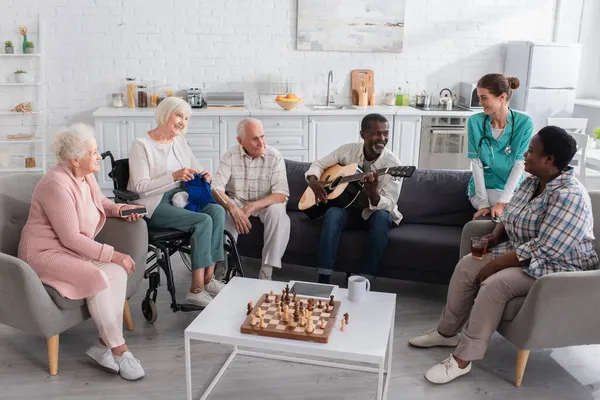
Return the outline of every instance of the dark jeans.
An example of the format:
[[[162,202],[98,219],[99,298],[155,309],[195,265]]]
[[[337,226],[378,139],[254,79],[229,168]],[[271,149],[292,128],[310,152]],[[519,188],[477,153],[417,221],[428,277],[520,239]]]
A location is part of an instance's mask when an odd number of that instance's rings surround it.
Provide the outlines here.
[[[338,249],[341,233],[345,228],[355,228],[368,227],[368,238],[363,244],[361,260],[363,275],[370,279],[374,278],[388,242],[388,233],[392,223],[392,217],[388,211],[380,210],[375,211],[366,221],[362,218],[360,210],[353,208],[345,208],[331,207],[325,212],[321,234],[317,270],[317,274],[331,275]],[[356,249],[347,249],[344,251],[353,251]]]

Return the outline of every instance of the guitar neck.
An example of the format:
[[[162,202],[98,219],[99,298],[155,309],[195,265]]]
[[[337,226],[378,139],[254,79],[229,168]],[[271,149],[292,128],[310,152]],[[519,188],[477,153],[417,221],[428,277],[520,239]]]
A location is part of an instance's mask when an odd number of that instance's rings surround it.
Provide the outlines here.
[[[386,174],[389,169],[390,168],[382,168],[375,171],[368,172],[356,174],[344,177],[341,179],[340,183],[344,183],[357,181],[361,180],[367,175],[371,174],[372,172],[376,172],[378,176]]]

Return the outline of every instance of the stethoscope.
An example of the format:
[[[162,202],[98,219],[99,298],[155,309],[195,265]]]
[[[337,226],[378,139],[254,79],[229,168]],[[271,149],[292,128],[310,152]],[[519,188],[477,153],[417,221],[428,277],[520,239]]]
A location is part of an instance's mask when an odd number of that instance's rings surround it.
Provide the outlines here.
[[[483,135],[479,142],[478,149],[477,157],[482,163],[484,168],[490,168],[480,157],[481,152],[481,148],[484,140],[488,142],[492,159],[492,166],[495,165],[495,156],[491,141],[486,132],[486,126],[488,115],[485,115],[482,128]],[[508,144],[504,150],[504,154],[508,155],[512,154],[512,143],[514,131],[514,126],[515,122],[513,110],[510,110],[512,120],[511,125],[511,131]]]

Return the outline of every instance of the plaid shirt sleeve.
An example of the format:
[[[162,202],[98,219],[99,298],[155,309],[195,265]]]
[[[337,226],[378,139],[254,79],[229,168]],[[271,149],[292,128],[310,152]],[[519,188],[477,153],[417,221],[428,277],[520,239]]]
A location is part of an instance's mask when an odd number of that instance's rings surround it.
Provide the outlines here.
[[[277,161],[275,165],[272,170],[271,179],[271,193],[276,193],[283,194],[289,197],[289,188],[287,178],[285,163],[283,158],[281,154],[277,153]]]
[[[557,191],[550,196],[543,221],[541,223],[538,236],[521,245],[516,248],[517,257],[520,261],[531,259],[530,264],[525,268],[532,272],[540,270],[533,275],[544,274],[546,261],[555,260],[571,251],[585,236],[585,230],[588,225],[587,221],[588,215],[585,210],[585,204],[582,194],[574,191]]]
[[[216,172],[213,177],[212,184],[212,188],[219,191],[224,192],[229,181],[231,177],[232,170],[231,166],[232,160],[232,153],[229,151],[224,154],[224,155],[220,162],[219,166]]]

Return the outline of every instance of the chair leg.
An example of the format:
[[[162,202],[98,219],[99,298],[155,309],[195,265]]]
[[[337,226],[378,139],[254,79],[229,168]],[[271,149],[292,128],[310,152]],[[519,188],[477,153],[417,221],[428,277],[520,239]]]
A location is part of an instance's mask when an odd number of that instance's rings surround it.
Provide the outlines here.
[[[530,350],[517,350],[517,357],[514,384],[515,387],[520,387],[522,382],[525,370],[530,352]]]
[[[47,339],[48,354],[49,364],[49,369],[50,375],[54,376],[58,374],[58,365],[59,343],[59,335],[57,334]]]
[[[124,304],[123,317],[125,323],[128,330],[128,331],[132,331],[134,330],[134,326],[128,301],[127,299]]]

